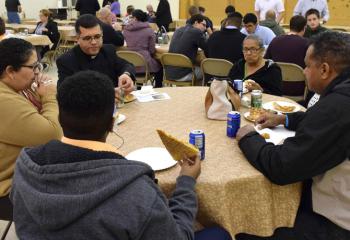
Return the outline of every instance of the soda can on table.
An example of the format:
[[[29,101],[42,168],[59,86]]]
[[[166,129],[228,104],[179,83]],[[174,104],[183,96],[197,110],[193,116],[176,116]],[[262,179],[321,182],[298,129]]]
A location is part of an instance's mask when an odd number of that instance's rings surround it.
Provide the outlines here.
[[[235,81],[234,79],[234,87],[235,91],[239,94],[240,97],[242,97],[243,91],[243,80],[236,79]]]
[[[260,90],[253,90],[251,94],[251,108],[254,109],[261,109],[262,107],[262,91]]]
[[[192,130],[189,135],[189,143],[195,146],[200,152],[200,160],[204,160],[205,156],[205,136],[204,131],[200,130]]]
[[[240,127],[241,117],[239,112],[235,111],[230,111],[227,116],[227,136],[231,138],[235,138],[238,130]]]

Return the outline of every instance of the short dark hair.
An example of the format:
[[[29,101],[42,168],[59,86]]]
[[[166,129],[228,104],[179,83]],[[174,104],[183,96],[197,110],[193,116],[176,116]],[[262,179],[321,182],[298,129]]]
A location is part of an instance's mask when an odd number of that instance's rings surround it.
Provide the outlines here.
[[[147,13],[146,13],[139,9],[137,9],[132,12],[132,16],[138,20],[138,21],[142,22],[146,22],[148,20],[148,16]]]
[[[226,14],[233,13],[236,11],[234,6],[233,5],[229,5],[225,8],[225,12]]]
[[[243,22],[244,24],[253,23],[254,25],[257,24],[257,16],[253,13],[247,13],[243,18]]]
[[[196,22],[200,23],[201,22],[205,21],[205,17],[203,15],[199,14],[196,14],[190,17],[192,18],[189,19],[189,23],[192,25]]]
[[[98,26],[100,26],[100,23],[98,19],[94,15],[90,14],[82,14],[77,20],[75,24],[75,29],[77,34],[80,34],[80,27],[87,28],[92,28]]]
[[[103,138],[107,132],[111,130],[113,119],[113,114],[115,107],[115,95],[114,86],[108,76],[94,71],[82,71],[74,74],[74,75],[67,77],[63,83],[58,87],[57,98],[59,109],[59,121],[62,127],[65,136],[72,139],[89,140],[99,140]]]
[[[200,6],[198,7],[199,11],[204,13],[206,9],[204,7]]]
[[[133,5],[128,5],[127,8],[127,14],[130,14],[128,15],[132,14],[132,13],[135,9]]]
[[[311,9],[308,10],[305,14],[305,16],[306,20],[308,16],[314,14],[318,17],[316,18],[320,18],[320,12],[316,9],[311,8]]]
[[[290,30],[295,32],[299,32],[303,31],[307,23],[306,19],[302,16],[298,15],[294,16],[290,19]]]
[[[1,41],[0,42],[0,76],[2,75],[8,66],[12,66],[15,71],[18,71],[21,67],[21,65],[25,64],[29,59],[32,55],[35,50],[35,49],[32,44],[22,39],[16,38],[8,38],[10,39],[5,39]]]
[[[225,22],[225,24],[228,24],[233,25],[237,27],[241,27],[242,23],[243,16],[242,15],[242,14],[238,12],[233,12],[235,13],[230,13],[226,19]]]
[[[350,67],[350,34],[332,31],[326,31],[312,37],[310,41],[310,46],[313,46],[313,51],[310,57],[320,63],[325,62],[329,63],[329,65],[333,66],[337,73],[341,73],[345,69]]]
[[[188,12],[190,15],[191,16],[198,14],[199,14],[199,8],[196,6],[193,5],[189,7]]]
[[[4,20],[0,17],[0,35],[2,35],[6,33],[6,29]]]

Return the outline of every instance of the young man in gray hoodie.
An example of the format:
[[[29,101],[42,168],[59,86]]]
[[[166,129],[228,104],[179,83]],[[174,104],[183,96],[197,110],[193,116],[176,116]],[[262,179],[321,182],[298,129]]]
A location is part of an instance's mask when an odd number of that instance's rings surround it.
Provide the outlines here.
[[[51,239],[98,239],[109,240],[144,239],[157,240],[172,239],[176,240],[197,239],[218,239],[227,240],[231,239],[227,232],[219,228],[207,229],[195,234],[193,230],[193,224],[197,210],[197,201],[194,187],[201,168],[199,159],[189,159],[185,157],[180,163],[181,169],[173,195],[168,202],[156,184],[154,173],[148,165],[139,162],[126,160],[115,147],[106,143],[107,134],[112,130],[114,121],[113,114],[115,108],[114,91],[114,86],[107,76],[93,71],[86,71],[77,73],[67,78],[58,89],[57,97],[59,108],[59,120],[64,132],[64,136],[60,142],[56,140],[35,148],[25,148],[18,157],[12,188],[11,197],[14,208],[14,220],[17,234],[20,239],[32,240]]]

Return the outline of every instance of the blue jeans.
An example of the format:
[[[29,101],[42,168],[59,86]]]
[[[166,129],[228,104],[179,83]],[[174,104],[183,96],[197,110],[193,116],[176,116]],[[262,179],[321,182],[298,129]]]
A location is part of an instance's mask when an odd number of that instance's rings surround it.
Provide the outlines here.
[[[8,19],[8,23],[15,23],[20,24],[20,18],[18,12],[7,12]]]
[[[224,229],[220,227],[213,227],[209,228],[206,228],[200,231],[195,232],[195,240],[232,240],[232,239],[229,233]]]

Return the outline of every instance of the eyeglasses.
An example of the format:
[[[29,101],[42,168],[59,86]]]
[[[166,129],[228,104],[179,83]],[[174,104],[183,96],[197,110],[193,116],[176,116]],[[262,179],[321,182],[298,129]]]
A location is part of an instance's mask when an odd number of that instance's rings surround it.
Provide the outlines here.
[[[91,43],[94,39],[96,41],[100,41],[102,39],[103,35],[102,34],[98,34],[93,36],[88,36],[82,37],[80,38],[84,41],[89,42]]]
[[[42,63],[41,62],[37,62],[31,65],[21,65],[21,67],[25,67],[30,68],[32,69],[34,73],[38,73],[42,72],[44,68]]]
[[[255,54],[262,48],[243,48],[243,53],[248,53],[249,52],[253,54]]]

